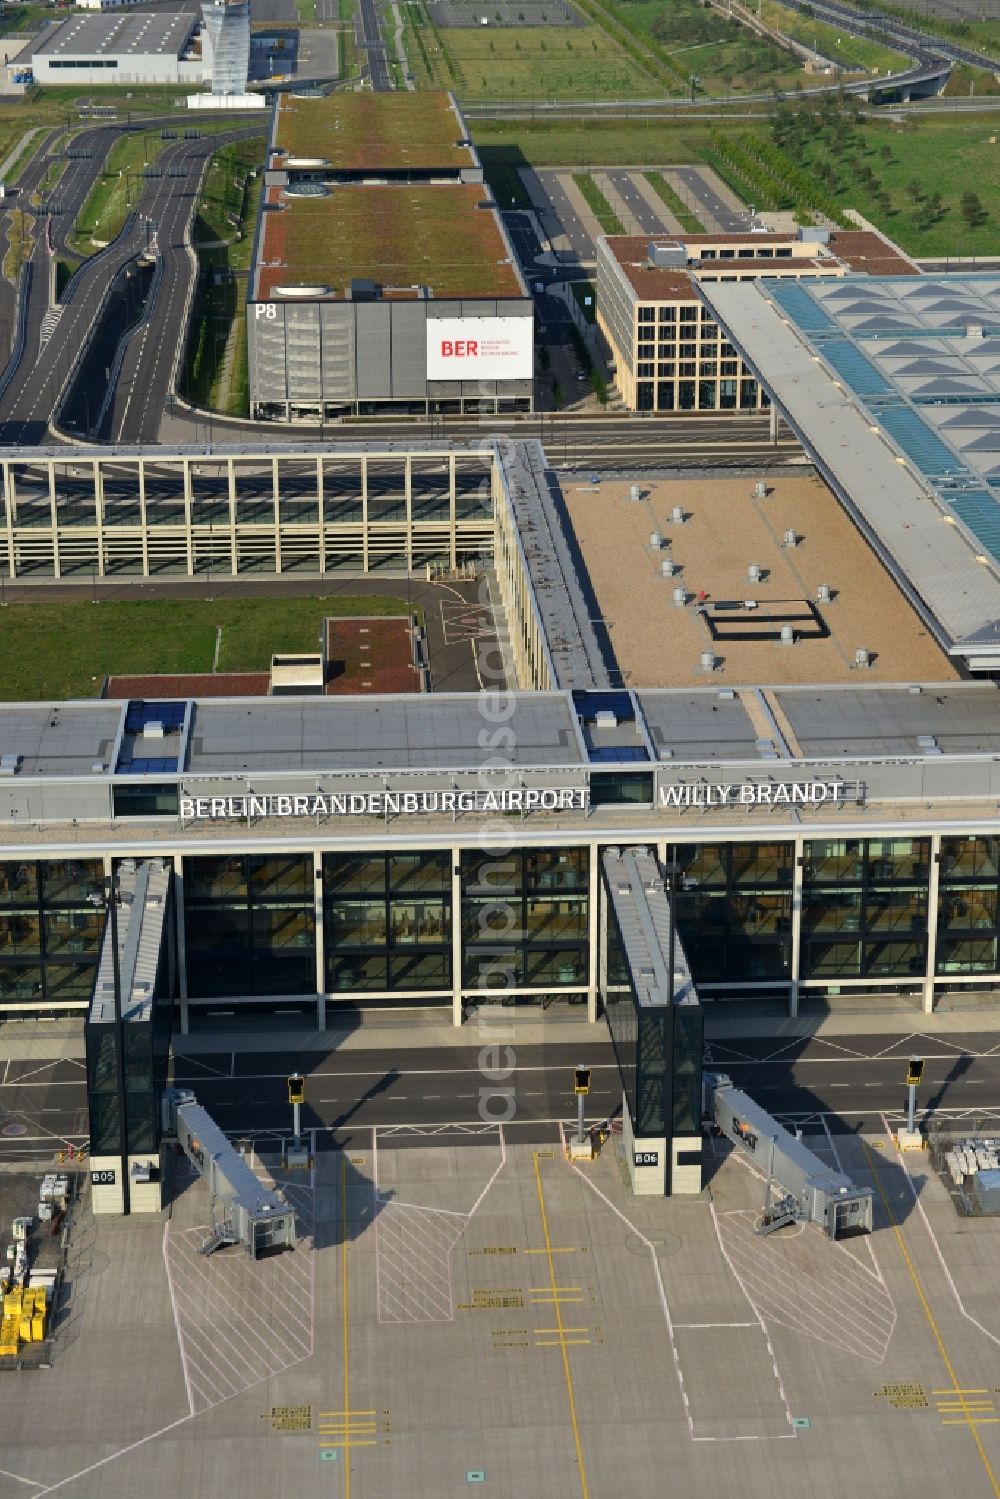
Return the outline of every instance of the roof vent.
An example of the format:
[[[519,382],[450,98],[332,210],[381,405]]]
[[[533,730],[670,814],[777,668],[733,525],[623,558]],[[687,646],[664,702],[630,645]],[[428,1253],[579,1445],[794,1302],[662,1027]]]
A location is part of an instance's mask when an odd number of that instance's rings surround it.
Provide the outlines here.
[[[685,268],[687,261],[687,253],[684,245],[679,242],[660,242],[650,241],[648,245],[648,258],[651,266],[658,268]]]

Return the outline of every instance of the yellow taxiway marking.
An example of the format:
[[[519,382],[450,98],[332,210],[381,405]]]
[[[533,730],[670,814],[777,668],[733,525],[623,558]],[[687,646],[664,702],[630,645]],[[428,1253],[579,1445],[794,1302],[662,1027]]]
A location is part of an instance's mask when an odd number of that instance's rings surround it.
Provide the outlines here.
[[[990,1395],[992,1392],[986,1387],[980,1388],[948,1389],[932,1390],[930,1393],[935,1397],[952,1397],[974,1395]]]
[[[557,1341],[560,1348],[578,1471],[581,1499],[589,1499],[589,1489],[583,1455],[572,1376],[560,1304],[560,1289],[557,1284],[554,1259],[542,1184],[538,1152],[534,1152],[534,1173],[552,1294],[559,1337]]]
[[[951,1394],[958,1394],[963,1390],[908,1249],[894,1210],[883,1186],[876,1158],[862,1138],[862,1145],[876,1189],[891,1226],[947,1374],[952,1383]],[[946,1421],[941,1424],[966,1424],[972,1434],[983,1467],[990,1482],[995,1499],[1000,1499],[1000,1485],[990,1463],[977,1428],[977,1418],[968,1416],[954,1421]]]
[[[523,1253],[527,1255],[549,1255],[574,1253],[579,1252],[576,1246],[568,1247],[552,1247],[550,1250],[543,1247],[524,1249]]]

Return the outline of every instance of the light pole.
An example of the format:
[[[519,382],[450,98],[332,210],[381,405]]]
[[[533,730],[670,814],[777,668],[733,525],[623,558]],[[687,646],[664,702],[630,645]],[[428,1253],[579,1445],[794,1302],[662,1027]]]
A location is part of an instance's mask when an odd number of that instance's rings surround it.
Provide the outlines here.
[[[127,1132],[126,1089],[122,1019],[117,910],[120,897],[119,876],[113,874],[105,877],[102,888],[88,896],[88,901],[98,909],[103,908],[109,920],[111,941],[114,1003],[116,1092],[119,1148],[119,1169],[121,1173],[122,1205],[123,1214],[128,1215],[130,1211],[129,1182],[129,1158]]]

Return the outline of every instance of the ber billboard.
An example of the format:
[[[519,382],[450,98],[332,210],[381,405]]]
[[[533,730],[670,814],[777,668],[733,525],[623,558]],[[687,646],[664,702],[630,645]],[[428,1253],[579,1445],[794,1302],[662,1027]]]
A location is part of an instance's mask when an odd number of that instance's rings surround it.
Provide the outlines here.
[[[427,379],[432,381],[515,380],[530,380],[533,373],[533,319],[529,317],[427,318]]]

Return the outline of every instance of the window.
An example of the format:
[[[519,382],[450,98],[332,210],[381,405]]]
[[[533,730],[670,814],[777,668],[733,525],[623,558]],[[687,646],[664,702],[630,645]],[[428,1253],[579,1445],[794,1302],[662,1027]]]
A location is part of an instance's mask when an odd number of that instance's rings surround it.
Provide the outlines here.
[[[650,306],[640,306],[638,309],[638,321],[641,325],[655,322],[655,309]]]
[[[592,773],[590,784],[590,800],[592,806],[628,803],[651,804],[653,800],[653,778],[651,772],[630,773],[614,772]]]
[[[738,365],[736,360],[724,360],[721,364],[721,373],[724,375],[733,376],[737,375]]]
[[[701,259],[706,260],[713,260],[717,258],[717,251],[712,248],[703,248],[701,251]]]
[[[686,359],[694,359],[696,356],[696,345],[692,342],[687,342],[679,344],[679,357]]]
[[[675,372],[675,367],[673,362],[660,362],[657,368],[659,377],[664,378],[672,377]]]
[[[676,308],[672,307],[660,307],[658,310],[658,319],[661,324],[671,324],[676,322]]]
[[[638,345],[638,355],[639,359],[653,359],[655,356],[655,344],[644,342]]]
[[[696,372],[696,365],[694,361],[682,362],[679,366],[679,374],[683,377],[693,377]]]
[[[451,861],[446,851],[415,854],[394,854],[368,859],[339,855],[324,856],[325,966],[327,987],[332,993],[413,992],[448,989],[451,983]],[[494,860],[500,874],[506,879],[509,860]],[[483,883],[484,905],[491,902],[490,886]]]
[[[775,251],[775,258],[792,258],[792,249],[787,247],[785,248],[777,248]]]
[[[115,818],[141,817],[178,816],[178,789],[176,785],[135,784],[131,785],[116,785],[113,792],[114,800],[114,814]]]
[[[700,361],[699,370],[700,375],[704,377],[714,377],[718,372],[716,362],[712,359],[709,359]]]
[[[753,259],[755,253],[753,248],[744,248],[739,249],[738,254],[738,258],[743,259]]]
[[[642,381],[637,384],[636,395],[636,405],[638,410],[649,410],[653,409],[653,385],[651,381]]]
[[[641,378],[645,377],[650,379],[654,374],[654,365],[650,362],[640,362],[637,368],[637,375]]]
[[[674,410],[674,387],[672,383],[662,382],[657,386],[657,410],[664,411]]]
[[[719,253],[719,258],[723,260],[730,260],[736,257],[733,249],[721,249]]]
[[[680,323],[695,323],[698,319],[698,308],[695,306],[685,306],[680,309]]]

